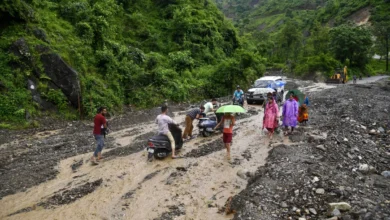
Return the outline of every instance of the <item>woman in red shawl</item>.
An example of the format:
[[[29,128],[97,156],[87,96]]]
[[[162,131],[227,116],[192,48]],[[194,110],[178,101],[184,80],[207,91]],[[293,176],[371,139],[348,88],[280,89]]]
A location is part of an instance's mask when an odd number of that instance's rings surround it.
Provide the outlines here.
[[[264,113],[263,124],[263,130],[265,127],[268,131],[269,138],[272,139],[275,129],[276,127],[277,129],[278,125],[279,111],[278,106],[274,100],[273,97],[269,97],[266,106]]]

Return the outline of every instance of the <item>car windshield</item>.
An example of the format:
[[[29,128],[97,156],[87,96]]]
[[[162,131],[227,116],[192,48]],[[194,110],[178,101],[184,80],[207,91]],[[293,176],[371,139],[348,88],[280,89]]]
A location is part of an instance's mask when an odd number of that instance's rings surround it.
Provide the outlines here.
[[[269,86],[270,85],[274,82],[270,80],[259,80],[255,82],[254,88],[268,88]]]

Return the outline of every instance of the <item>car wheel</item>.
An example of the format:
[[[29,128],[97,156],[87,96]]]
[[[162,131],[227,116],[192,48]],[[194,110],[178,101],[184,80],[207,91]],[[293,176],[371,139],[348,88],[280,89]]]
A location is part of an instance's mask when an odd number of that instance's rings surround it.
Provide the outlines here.
[[[247,100],[247,104],[253,104],[253,101],[251,100]]]

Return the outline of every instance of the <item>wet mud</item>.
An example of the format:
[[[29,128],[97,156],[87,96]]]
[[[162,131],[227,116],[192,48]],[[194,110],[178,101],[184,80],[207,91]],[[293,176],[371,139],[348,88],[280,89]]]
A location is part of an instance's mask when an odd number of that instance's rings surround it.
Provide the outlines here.
[[[104,152],[103,155],[107,160],[113,159],[116,157],[120,157],[127,156],[131,154],[139,152],[146,149],[145,148],[145,147],[147,143],[147,139],[155,135],[157,133],[155,132],[150,132],[137,136],[133,142],[133,143],[123,147],[118,147],[107,152]]]
[[[71,165],[71,168],[73,172],[77,172],[78,168],[82,166],[84,162],[82,159],[76,162]]]
[[[184,157],[192,157],[197,158],[205,156],[217,151],[219,151],[225,149],[222,139],[218,138],[218,139],[212,141],[208,143],[201,145],[196,149],[194,149],[184,155]]]
[[[128,192],[121,197],[123,199],[129,199],[133,198],[134,194],[135,194],[135,190],[132,190]]]
[[[29,212],[35,209],[36,208],[31,207],[27,207],[27,208],[22,209],[8,215],[8,217],[19,214]]]
[[[45,201],[38,204],[36,205],[46,208],[54,208],[61,205],[69,204],[91,193],[97,189],[102,183],[103,182],[102,178],[92,182],[88,182],[80,186],[74,188],[68,189],[63,190],[55,193],[54,195],[50,197]]]
[[[172,220],[177,219],[175,218],[186,214],[184,206],[184,204],[181,204],[177,206],[169,206],[169,211],[164,213],[158,218],[152,219],[155,220]]]
[[[80,186],[74,188],[68,189],[64,189],[57,192],[46,200],[35,205],[36,206],[24,208],[13,213],[7,216],[11,216],[27,212],[29,212],[36,209],[37,206],[40,206],[46,209],[50,209],[55,208],[62,205],[69,204],[91,193],[96,190],[96,188],[100,186],[103,182],[102,178],[92,182],[88,182]]]
[[[267,165],[267,170],[260,169],[255,173],[256,167],[262,165],[271,146],[259,129],[261,122],[261,116],[255,116],[263,111],[258,105],[247,105],[248,113],[238,115],[234,135],[231,161],[226,161],[223,141],[220,133],[207,138],[200,137],[186,143],[182,151],[184,158],[177,160],[166,159],[161,161],[146,162],[146,156],[143,152],[147,139],[155,134],[155,125],[153,121],[160,110],[156,108],[145,111],[129,111],[122,115],[112,115],[110,122],[112,132],[107,137],[103,154],[104,160],[97,166],[91,166],[87,163],[95,147],[95,141],[91,133],[92,123],[71,122],[63,124],[60,130],[45,130],[38,133],[14,133],[20,138],[15,141],[0,145],[1,154],[0,159],[0,177],[7,177],[0,185],[0,196],[8,195],[28,189],[27,191],[3,198],[1,205],[10,210],[0,212],[0,216],[5,218],[11,213],[10,219],[23,218],[37,219],[42,218],[56,218],[59,214],[64,218],[113,219],[230,219],[232,215],[226,217],[218,212],[219,208],[223,207],[227,199],[242,191],[249,178],[249,185],[239,196],[229,203],[229,211],[235,211],[239,215],[259,219],[269,214],[276,214],[280,220],[285,216],[271,211],[272,206],[266,211],[269,202],[276,203],[283,193],[272,192],[277,184],[269,184],[269,190],[263,192],[247,191],[252,184],[257,185],[264,175],[268,177],[274,182],[280,177],[281,182],[295,183],[299,188],[306,186],[299,183],[301,176],[288,169],[291,162],[304,163],[300,166],[290,165],[305,175],[313,171],[304,170],[312,167],[319,171],[315,175],[326,175],[321,173],[334,168],[316,168],[316,163],[321,164],[325,157],[321,155],[313,157],[302,152],[292,153],[289,149],[298,145],[272,145],[275,149],[268,161],[278,161],[275,166]],[[190,109],[189,104],[171,108],[171,112],[177,110],[175,119],[180,123],[184,118],[180,114]],[[307,149],[311,143],[321,143],[314,137],[310,143],[304,138],[297,140],[300,148]],[[85,182],[101,178],[111,187],[95,187],[92,182]],[[377,179],[371,180],[373,186],[385,186],[383,181]],[[249,210],[246,206],[249,201],[262,209]],[[105,204],[90,204],[91,198],[98,201],[104,197]],[[381,134],[375,136],[379,142],[387,142],[386,137]],[[335,113],[319,112],[322,120]],[[278,166],[287,166],[286,172],[279,174]],[[295,191],[285,188],[287,196],[295,195]],[[154,212],[146,213],[138,211],[146,207]],[[288,138],[279,137],[275,141],[288,142]],[[265,214],[260,217],[247,214],[258,212]],[[262,192],[265,200],[258,199],[256,195]],[[26,181],[24,175],[34,173],[27,178],[36,182]],[[296,131],[305,136],[307,131],[301,129]],[[327,124],[325,129],[331,129],[332,125]],[[15,191],[7,192],[2,189],[10,189]],[[287,199],[287,205],[294,205]],[[343,138],[337,137],[338,141],[342,142]],[[53,172],[49,176],[44,172]],[[242,195],[240,202],[235,202]],[[308,198],[309,194],[301,193]],[[295,160],[288,157],[294,155]],[[297,206],[304,203],[296,202]],[[20,172],[26,168],[26,173]],[[11,179],[11,173],[16,176]],[[79,188],[87,184],[86,188]]]

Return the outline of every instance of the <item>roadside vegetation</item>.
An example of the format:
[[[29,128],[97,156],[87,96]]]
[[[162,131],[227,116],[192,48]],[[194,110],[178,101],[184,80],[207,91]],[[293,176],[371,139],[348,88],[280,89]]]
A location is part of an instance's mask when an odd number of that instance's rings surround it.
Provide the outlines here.
[[[0,3],[0,67],[2,71],[0,75],[0,119],[3,127],[8,127],[7,123],[19,122],[24,123],[26,119],[41,114],[40,107],[32,100],[30,92],[27,88],[27,81],[33,78],[39,81],[37,89],[41,97],[56,106],[54,114],[67,119],[77,119],[80,113],[73,110],[60,90],[51,88],[49,84],[50,78],[38,73],[43,67],[35,48],[39,45],[43,45],[60,55],[63,60],[78,72],[81,89],[81,114],[88,117],[94,115],[97,107],[103,105],[112,111],[121,111],[123,105],[131,105],[140,108],[158,105],[167,100],[178,102],[196,100],[226,95],[238,84],[245,86],[262,75],[265,69],[265,59],[258,54],[252,41],[239,37],[237,30],[215,5],[207,0],[166,0],[162,1],[146,0],[39,0],[35,1],[25,0],[5,0]],[[30,49],[29,60],[31,65],[25,66],[21,59],[10,52],[10,46],[20,38],[24,38]]]
[[[327,78],[338,67],[348,66],[350,75],[355,74],[371,75],[388,71],[385,56],[389,49],[390,29],[390,2],[386,0],[349,1],[345,0],[267,0],[263,1],[249,0],[160,0],[7,0],[0,2],[0,127],[6,128],[15,127],[39,126],[33,119],[47,115],[69,120],[93,116],[98,106],[106,105],[111,112],[122,112],[125,105],[141,108],[156,106],[167,100],[178,102],[201,100],[231,94],[236,84],[245,89],[268,68],[280,69],[298,76],[311,76],[318,73]],[[61,89],[52,86],[52,79],[44,73],[45,68],[40,55],[52,52],[59,55],[63,61],[78,73],[80,88],[80,104],[75,108]],[[370,15],[368,25],[356,25],[355,13],[368,8]],[[22,38],[28,46],[22,57],[15,55],[10,48]],[[28,80],[36,82],[36,95],[53,107],[44,107],[33,100]],[[374,54],[380,55],[382,60],[371,60]]]

